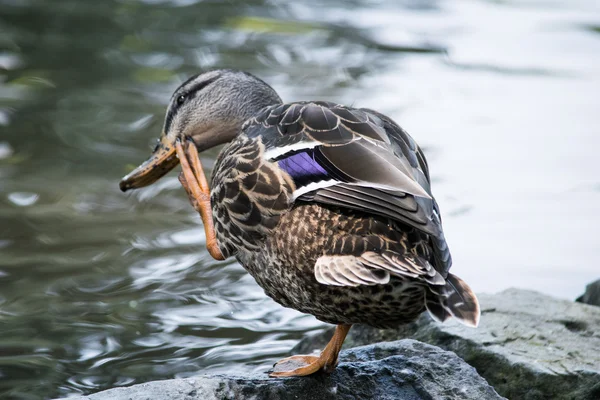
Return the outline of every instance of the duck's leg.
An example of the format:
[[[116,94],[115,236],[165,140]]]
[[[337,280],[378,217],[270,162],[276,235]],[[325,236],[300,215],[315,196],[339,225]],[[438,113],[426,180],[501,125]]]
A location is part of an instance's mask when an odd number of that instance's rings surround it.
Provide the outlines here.
[[[332,373],[338,363],[338,356],[346,336],[352,325],[346,324],[341,324],[336,327],[333,337],[319,356],[305,355],[296,355],[281,360],[274,365],[274,372],[270,373],[270,377],[283,377],[304,376],[312,374],[322,370],[328,373]]]
[[[175,145],[177,154],[182,167],[182,171],[179,176],[179,180],[186,191],[192,205],[200,214],[205,229],[206,243],[207,250],[212,257],[217,260],[223,260],[224,258],[218,246],[214,229],[210,199],[210,190],[201,164],[196,146],[191,141],[187,141],[184,148],[180,140],[177,140]]]

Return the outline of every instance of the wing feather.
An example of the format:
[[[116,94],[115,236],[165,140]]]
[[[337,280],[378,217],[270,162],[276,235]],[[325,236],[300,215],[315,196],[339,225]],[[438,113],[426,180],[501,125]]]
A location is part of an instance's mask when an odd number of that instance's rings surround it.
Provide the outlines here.
[[[430,199],[430,195],[418,182],[414,176],[419,171],[411,171],[407,165],[388,148],[387,144],[385,147],[369,140],[363,139],[355,141],[343,146],[328,147],[322,146],[318,149],[328,162],[341,172],[348,177],[349,181],[369,187],[392,191],[396,191]]]
[[[429,235],[435,259],[434,268],[445,277],[451,265],[451,257],[444,238],[438,206],[431,193],[429,169],[423,152],[412,138],[389,117],[369,109],[356,109],[327,102],[300,102],[270,107],[244,125],[242,133],[250,137],[260,137],[265,147],[265,155],[276,161],[306,151],[314,162],[323,169],[322,176],[311,176],[310,180],[305,179],[306,189],[296,182],[296,201],[317,202],[384,216],[417,229]],[[329,271],[322,271],[330,279],[334,279]]]
[[[317,261],[315,265],[315,276],[318,282],[326,285],[339,286],[348,286],[353,287],[361,285],[366,285],[385,284],[389,282],[390,276],[387,271],[377,271],[362,264],[356,256],[339,256],[321,256]]]
[[[314,275],[318,282],[326,285],[355,287],[361,285],[388,284],[391,275],[403,278],[416,279],[438,286],[447,284],[444,279],[429,262],[419,257],[401,254],[389,251],[385,251],[381,253],[373,252],[366,252],[357,257],[349,255],[323,255],[316,260]]]

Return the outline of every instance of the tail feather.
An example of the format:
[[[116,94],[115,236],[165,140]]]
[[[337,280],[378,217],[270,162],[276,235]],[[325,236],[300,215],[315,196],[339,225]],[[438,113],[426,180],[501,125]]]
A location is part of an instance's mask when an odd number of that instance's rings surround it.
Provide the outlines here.
[[[426,294],[426,307],[433,318],[443,323],[452,316],[465,325],[473,327],[477,327],[480,317],[480,307],[477,298],[472,290],[466,283],[456,276],[452,274],[448,274],[446,278],[446,284],[443,286],[430,286]]]

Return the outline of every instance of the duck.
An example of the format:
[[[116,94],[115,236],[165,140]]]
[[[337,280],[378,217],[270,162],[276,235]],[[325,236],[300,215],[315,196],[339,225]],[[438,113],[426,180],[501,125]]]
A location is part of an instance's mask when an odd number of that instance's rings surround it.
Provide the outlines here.
[[[216,69],[192,76],[177,88],[170,99],[160,138],[150,157],[120,181],[120,190],[126,191],[150,185],[180,164],[179,180],[203,222],[208,253],[218,261],[234,256],[270,298],[282,305],[313,316],[336,327],[331,339],[319,355],[294,355],[275,363],[270,377],[306,376],[319,372],[330,373],[335,370],[343,343],[352,325],[363,324],[379,328],[391,328],[411,322],[426,310],[439,323],[454,318],[466,326],[477,327],[480,317],[480,308],[476,295],[464,281],[450,272],[452,258],[443,232],[440,209],[432,193],[429,167],[424,153],[411,136],[388,116],[371,109],[350,107],[327,101],[302,101],[285,103],[271,86],[253,74],[233,69]],[[214,164],[209,185],[198,154],[223,144]]]

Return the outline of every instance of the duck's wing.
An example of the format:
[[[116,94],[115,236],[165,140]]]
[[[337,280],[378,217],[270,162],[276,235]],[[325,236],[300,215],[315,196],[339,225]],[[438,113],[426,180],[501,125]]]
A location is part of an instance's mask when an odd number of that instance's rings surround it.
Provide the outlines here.
[[[327,102],[300,102],[269,107],[244,125],[243,133],[252,138],[260,138],[265,148],[264,157],[275,162],[293,178],[295,184],[294,199],[298,201],[315,202],[337,206],[391,218],[415,228],[429,235],[436,260],[435,267],[444,277],[451,265],[450,253],[444,239],[438,207],[431,193],[428,167],[424,154],[411,137],[388,117],[369,109],[356,109]]]

